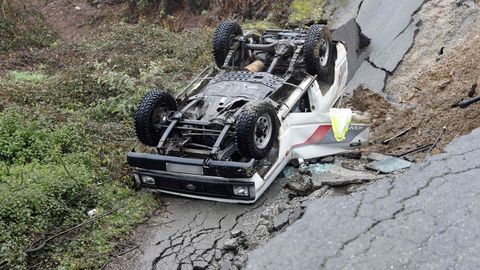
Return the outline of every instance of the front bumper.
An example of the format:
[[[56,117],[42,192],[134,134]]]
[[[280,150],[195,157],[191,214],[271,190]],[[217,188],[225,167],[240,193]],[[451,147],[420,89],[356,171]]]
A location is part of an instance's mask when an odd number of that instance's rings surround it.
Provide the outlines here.
[[[128,164],[132,167],[137,184],[141,186],[158,190],[167,193],[195,198],[227,202],[246,203],[252,203],[256,201],[257,197],[257,190],[264,182],[262,178],[253,170],[254,160],[247,162],[236,162],[183,158],[142,153],[130,152],[127,157]],[[248,191],[248,194],[238,195],[234,193],[234,189],[240,187]]]

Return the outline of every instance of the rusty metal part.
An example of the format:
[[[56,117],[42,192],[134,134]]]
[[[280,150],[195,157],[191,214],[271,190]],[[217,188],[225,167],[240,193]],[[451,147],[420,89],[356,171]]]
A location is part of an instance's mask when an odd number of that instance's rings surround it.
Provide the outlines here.
[[[262,61],[258,60],[256,60],[254,61],[248,65],[243,68],[246,70],[252,72],[260,72],[264,70],[265,66],[265,65]]]
[[[438,136],[437,137],[434,143],[429,149],[427,153],[428,156],[431,152],[436,146],[439,142],[441,138],[447,129],[447,128],[445,125],[442,129],[442,130]]]
[[[382,144],[386,145],[392,140],[400,137],[404,135],[409,132],[412,128],[412,127],[409,128],[399,133],[383,141],[382,140]]]

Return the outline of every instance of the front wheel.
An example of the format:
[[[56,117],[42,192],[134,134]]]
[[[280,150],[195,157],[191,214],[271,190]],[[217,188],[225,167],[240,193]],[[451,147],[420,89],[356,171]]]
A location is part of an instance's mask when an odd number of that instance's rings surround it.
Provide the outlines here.
[[[275,109],[269,102],[249,102],[242,110],[236,121],[236,129],[235,137],[238,150],[243,157],[249,158],[262,159],[266,157],[272,148],[275,141],[278,135],[279,123]]]
[[[145,95],[140,102],[134,114],[134,121],[137,138],[144,144],[151,147],[157,146],[165,128],[163,127],[167,124],[166,120],[168,113],[177,109],[177,104],[175,99],[168,91],[152,90]]]

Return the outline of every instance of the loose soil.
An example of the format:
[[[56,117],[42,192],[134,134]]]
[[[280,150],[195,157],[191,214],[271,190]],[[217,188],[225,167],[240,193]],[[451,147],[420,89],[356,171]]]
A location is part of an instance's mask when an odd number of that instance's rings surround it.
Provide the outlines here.
[[[415,83],[409,88],[408,95],[397,95],[397,100],[373,92],[361,87],[355,90],[351,102],[354,109],[369,112],[372,118],[372,145],[366,150],[382,152],[389,154],[399,154],[434,142],[444,126],[448,128],[433,153],[439,153],[444,146],[455,138],[468,133],[474,129],[480,127],[480,103],[476,103],[464,109],[453,106],[460,101],[480,94],[480,89],[476,89],[476,85],[480,84],[480,50],[475,49],[480,42],[480,34],[476,31],[468,35],[465,42],[458,45],[448,52],[436,63],[429,68],[425,73],[414,78]],[[413,128],[409,132],[397,139],[393,140],[387,145],[381,145],[382,141],[409,128]]]

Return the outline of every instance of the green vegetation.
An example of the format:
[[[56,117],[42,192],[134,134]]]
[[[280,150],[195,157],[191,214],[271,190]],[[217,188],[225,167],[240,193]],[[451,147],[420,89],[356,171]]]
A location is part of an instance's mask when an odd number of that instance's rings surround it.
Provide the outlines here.
[[[31,47],[43,47],[48,46],[54,42],[55,38],[53,31],[49,28],[42,15],[39,11],[33,8],[28,9],[23,6],[19,7],[11,5],[11,1],[3,0],[0,4],[0,53],[14,49],[17,49]]]
[[[272,22],[266,19],[267,20],[257,21],[248,21],[243,23],[242,26],[243,29],[251,29],[255,30],[259,33],[260,33],[268,29],[277,29],[280,27],[279,26]]]
[[[31,71],[6,70],[0,74],[0,99],[2,103],[0,107],[0,232],[0,263],[8,261],[8,269],[25,269],[29,267],[39,269],[98,269],[109,259],[109,255],[118,251],[115,243],[124,239],[135,225],[143,221],[147,213],[160,205],[153,196],[145,192],[137,192],[131,187],[133,182],[126,161],[126,153],[133,147],[141,147],[134,137],[131,116],[136,105],[145,92],[154,87],[175,91],[186,83],[191,76],[205,64],[210,62],[210,40],[211,30],[200,30],[174,34],[148,23],[141,23],[134,25],[120,23],[107,27],[101,27],[84,41],[41,50],[21,65]],[[109,213],[72,231],[54,238],[37,251],[28,250],[42,244],[44,240],[76,225],[91,220],[86,213],[95,208],[98,216]],[[29,52],[18,52],[17,59],[23,59]]]
[[[326,2],[325,0],[293,0],[290,7],[291,9],[291,13],[289,16],[289,22],[296,24],[309,21],[318,21],[322,18],[323,14],[323,8]]]

